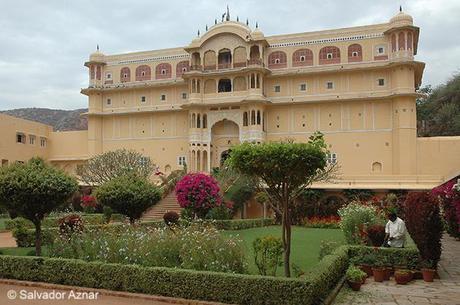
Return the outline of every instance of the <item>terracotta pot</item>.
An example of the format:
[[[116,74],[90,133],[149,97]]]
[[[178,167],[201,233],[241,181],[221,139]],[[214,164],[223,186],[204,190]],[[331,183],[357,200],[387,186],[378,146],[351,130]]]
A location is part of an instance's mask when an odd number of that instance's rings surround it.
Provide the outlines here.
[[[395,274],[395,280],[397,284],[404,285],[411,281],[412,275],[412,273],[400,273],[396,271]]]
[[[376,282],[383,282],[385,278],[386,272],[386,268],[382,267],[373,267],[372,269],[375,283]]]
[[[361,282],[357,282],[347,281],[350,288],[354,291],[359,291],[362,284]]]
[[[370,265],[360,265],[359,267],[362,271],[366,273],[368,277],[372,276],[373,275],[372,268]]]
[[[426,282],[433,282],[436,271],[437,270],[431,269],[422,269],[423,280]]]

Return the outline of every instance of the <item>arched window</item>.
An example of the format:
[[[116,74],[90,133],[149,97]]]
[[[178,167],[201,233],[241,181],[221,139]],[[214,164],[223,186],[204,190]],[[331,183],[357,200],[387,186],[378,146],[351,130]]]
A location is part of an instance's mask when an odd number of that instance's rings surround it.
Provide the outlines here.
[[[293,53],[292,58],[293,66],[309,66],[313,65],[313,52],[309,49],[300,49],[298,50],[297,50]]]
[[[251,77],[250,87],[253,89],[254,88],[256,88],[255,79],[255,75],[253,72],[250,77]]]
[[[391,38],[392,52],[395,52],[397,50],[396,39],[396,34],[393,33],[392,37]]]
[[[195,81],[197,82],[197,83],[196,87],[197,85],[196,90],[197,88],[197,93],[200,93],[201,91],[201,83],[199,79]]]
[[[260,88],[260,78],[258,72],[256,75],[256,88]]]
[[[223,49],[219,51],[218,58],[218,68],[221,69],[227,69],[231,68],[232,61],[232,57],[231,53],[229,49]]]
[[[260,110],[258,110],[257,113],[257,125],[261,125],[261,121]]]
[[[189,61],[182,61],[178,63],[177,62],[176,69],[176,78],[182,77],[182,74],[188,71],[189,71]]]
[[[120,80],[122,83],[126,82],[130,82],[130,69],[127,67],[123,67],[120,72]]]
[[[207,70],[215,70],[216,68],[216,55],[214,51],[213,50],[209,50],[204,53],[204,69]]]
[[[319,63],[320,65],[325,64],[333,64],[340,63],[340,50],[338,47],[332,46],[322,47],[319,53]]]
[[[262,130],[265,131],[265,112],[262,112]]]
[[[230,92],[232,91],[232,87],[231,80],[229,79],[220,79],[218,85],[218,92]]]
[[[399,50],[404,50],[406,49],[405,40],[405,34],[404,32],[400,32],[398,35],[398,44]]]
[[[194,112],[192,115],[192,128],[195,128],[196,126],[196,116]]]
[[[136,68],[136,81],[140,81],[151,80],[151,68],[147,65],[141,65]]]
[[[259,47],[260,46],[254,45],[250,47],[250,64],[260,64],[261,62]]]
[[[197,114],[197,122],[196,125],[197,123],[196,127],[198,128],[201,128],[201,118],[200,114]]]
[[[252,110],[251,113],[251,125],[255,125],[256,124],[255,111],[256,110]]]
[[[95,78],[95,67],[96,66],[92,65],[90,67],[90,78],[93,79]]]
[[[246,48],[241,46],[236,48],[235,48],[233,52],[233,66],[234,68],[241,67],[246,67],[247,58],[246,49]]]
[[[167,79],[172,77],[172,69],[171,64],[167,63],[161,63],[157,65],[155,71],[155,78],[158,79]]]
[[[353,44],[348,47],[348,62],[361,62],[362,60],[362,48],[360,44]]]
[[[281,51],[277,51],[270,53],[270,55],[268,57],[268,67],[271,68],[275,69],[278,68],[283,68],[287,67],[287,57],[285,52]]]
[[[100,65],[99,64],[96,68],[96,78],[97,80],[101,80],[102,73],[102,69]]]
[[[203,114],[203,124],[202,125],[205,130],[207,127],[207,114]]]
[[[413,41],[412,32],[408,32],[407,35],[407,49],[409,50],[413,50]]]
[[[243,114],[243,126],[248,126],[248,114],[249,113],[245,112]]]

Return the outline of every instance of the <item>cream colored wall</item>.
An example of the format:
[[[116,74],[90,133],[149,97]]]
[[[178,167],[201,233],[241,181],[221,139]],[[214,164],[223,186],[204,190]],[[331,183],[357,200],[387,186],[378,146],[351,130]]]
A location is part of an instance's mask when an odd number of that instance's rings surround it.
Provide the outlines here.
[[[85,130],[80,131],[70,131],[50,132],[50,144],[48,148],[49,152],[49,158],[51,161],[68,160],[84,160],[88,158],[88,132],[89,131]]]
[[[0,114],[0,160],[4,165],[13,163],[19,161],[25,162],[31,158],[38,156],[46,159],[48,156],[48,147],[50,144],[49,136],[52,131],[52,127],[47,125],[27,120],[17,118],[2,114]],[[16,143],[16,135],[18,132],[26,135],[26,143]],[[45,147],[41,147],[40,138],[46,138],[46,143]],[[31,135],[35,135],[35,143],[31,145],[30,140]]]
[[[460,174],[460,137],[429,137],[427,138],[417,138],[416,142],[417,144],[417,173],[423,175],[439,175],[444,182]]]

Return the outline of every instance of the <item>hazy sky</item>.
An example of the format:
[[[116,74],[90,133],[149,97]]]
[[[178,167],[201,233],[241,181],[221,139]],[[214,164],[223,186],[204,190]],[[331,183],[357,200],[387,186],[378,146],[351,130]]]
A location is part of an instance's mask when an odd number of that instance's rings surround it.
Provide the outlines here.
[[[79,94],[80,88],[88,85],[87,70],[83,65],[98,43],[105,54],[185,46],[194,38],[198,28],[203,32],[206,24],[211,25],[222,15],[228,2],[232,19],[238,15],[242,21],[249,17],[252,28],[257,20],[265,35],[292,33],[386,22],[397,13],[401,3],[405,12],[413,16],[415,25],[421,28],[417,60],[427,62],[422,83],[436,85],[443,82],[460,70],[460,0],[454,0],[370,1],[310,0],[260,1],[244,0],[230,1],[203,0],[185,1],[123,0],[1,0],[0,17],[0,110],[23,107],[44,107],[70,109],[87,107],[86,96]]]

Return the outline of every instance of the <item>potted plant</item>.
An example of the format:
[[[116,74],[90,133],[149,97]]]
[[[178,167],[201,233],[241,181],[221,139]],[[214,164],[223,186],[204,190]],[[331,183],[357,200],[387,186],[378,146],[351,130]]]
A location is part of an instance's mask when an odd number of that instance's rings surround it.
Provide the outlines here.
[[[360,257],[355,257],[353,263],[366,273],[368,277],[372,276],[373,275],[372,268],[373,263],[374,265],[375,260],[375,256],[371,254],[367,254]]]
[[[378,255],[375,259],[374,266],[373,264],[372,270],[375,282],[382,282],[385,280],[387,273],[386,263],[387,263],[386,257],[382,255]]]
[[[423,280],[426,282],[433,282],[434,277],[436,272],[436,267],[433,261],[428,260],[424,260],[423,262],[422,260],[422,265],[421,272],[422,270]]]
[[[347,269],[346,276],[348,284],[353,291],[359,291],[361,286],[365,280],[366,277],[366,273],[364,272],[359,268],[353,265],[352,265]]]
[[[405,285],[406,284],[412,280],[412,273],[410,270],[404,269],[400,269],[402,270],[396,270],[394,274],[396,283],[401,285]]]

